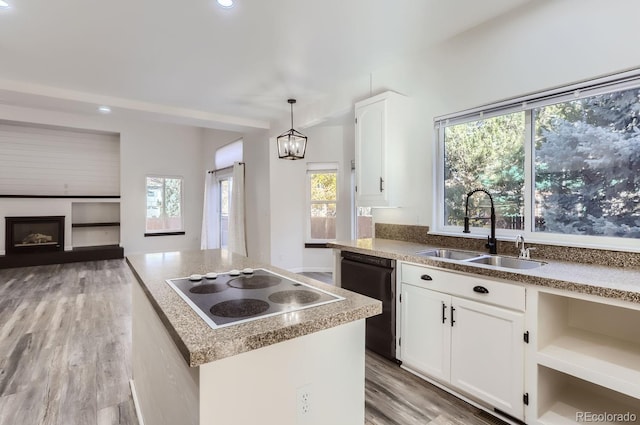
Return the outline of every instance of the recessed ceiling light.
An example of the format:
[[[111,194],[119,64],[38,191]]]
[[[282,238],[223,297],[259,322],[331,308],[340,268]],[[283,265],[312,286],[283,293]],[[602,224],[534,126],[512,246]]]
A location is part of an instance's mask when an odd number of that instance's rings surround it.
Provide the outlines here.
[[[4,0],[0,0],[0,8],[9,8],[9,3],[8,3]]]
[[[107,114],[111,112],[111,108],[108,106],[100,106],[98,109],[98,111],[102,113]]]
[[[225,8],[229,8],[233,7],[233,0],[217,0],[218,4],[223,7]],[[0,0],[1,1],[3,0]]]

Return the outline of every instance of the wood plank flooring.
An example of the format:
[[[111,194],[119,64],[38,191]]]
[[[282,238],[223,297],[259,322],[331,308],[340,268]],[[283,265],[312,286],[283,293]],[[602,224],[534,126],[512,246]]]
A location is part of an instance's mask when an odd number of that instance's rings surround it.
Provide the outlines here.
[[[138,425],[128,384],[131,374],[131,284],[134,278],[123,260],[109,260],[0,270],[0,425]],[[399,368],[396,364],[371,353],[366,354],[366,402],[365,425],[442,425],[446,424],[483,425],[498,423],[483,418],[477,409]],[[331,273],[312,277],[329,279]]]
[[[455,397],[401,368],[395,363],[367,350],[365,374],[366,378],[365,393],[365,425],[483,425],[507,425],[506,423]]]
[[[333,276],[331,272],[302,272],[300,274],[305,276],[325,283],[332,284],[333,284]]]
[[[122,260],[76,263],[0,270],[0,425],[88,425],[137,424],[129,387],[131,334],[130,325],[130,285],[133,277]]]

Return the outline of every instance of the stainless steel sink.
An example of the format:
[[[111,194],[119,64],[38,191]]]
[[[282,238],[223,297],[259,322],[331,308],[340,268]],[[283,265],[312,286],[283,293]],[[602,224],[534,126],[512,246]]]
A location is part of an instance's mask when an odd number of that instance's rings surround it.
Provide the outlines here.
[[[499,267],[514,269],[534,269],[542,266],[547,263],[536,261],[510,257],[496,256],[488,256],[488,255],[468,260],[469,263],[482,264]]]
[[[444,258],[454,260],[461,260],[459,261],[467,260],[478,257],[483,255],[482,253],[478,252],[458,250],[448,249],[430,249],[432,250],[420,251],[415,254],[418,256],[429,257]]]
[[[547,263],[533,260],[529,260],[512,257],[493,255],[488,255],[482,252],[469,251],[450,249],[430,249],[416,252],[415,255],[421,257],[429,257],[447,259],[469,264],[480,264],[497,267],[512,269],[532,269],[540,267]]]

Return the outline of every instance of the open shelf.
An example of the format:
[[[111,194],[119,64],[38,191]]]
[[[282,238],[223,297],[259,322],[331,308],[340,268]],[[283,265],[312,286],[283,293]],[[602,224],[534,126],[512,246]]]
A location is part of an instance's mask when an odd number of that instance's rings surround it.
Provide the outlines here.
[[[72,244],[74,248],[96,246],[119,245],[120,241],[120,205],[118,201],[104,202],[76,202],[72,203]]]
[[[536,352],[534,357],[537,364],[537,406],[536,411],[539,424],[575,424],[588,422],[605,423],[618,423],[625,421],[619,417],[584,417],[588,414],[636,415],[626,421],[640,419],[640,318],[640,305],[632,303],[620,303],[598,298],[575,297],[540,291],[538,297]]]
[[[620,393],[611,391],[602,387],[550,369],[539,367],[541,387],[538,393],[546,393],[547,399],[542,408],[537,422],[544,424],[552,424],[556,425],[575,424],[590,422],[609,424],[617,424],[625,422],[631,422],[635,419],[640,418],[640,400]],[[625,417],[617,417],[613,415],[628,415]],[[548,397],[550,392],[554,396]]]
[[[563,371],[567,373],[598,384],[607,388],[640,398],[640,344],[629,342],[612,337],[580,329],[570,328],[538,352],[538,363],[551,368]]]
[[[120,226],[120,222],[97,222],[95,223],[72,223],[72,228],[94,227],[116,227]]]

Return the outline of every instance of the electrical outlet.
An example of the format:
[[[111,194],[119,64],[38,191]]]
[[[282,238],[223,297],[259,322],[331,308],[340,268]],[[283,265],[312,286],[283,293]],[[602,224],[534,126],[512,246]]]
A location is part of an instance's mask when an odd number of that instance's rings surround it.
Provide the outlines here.
[[[305,424],[309,423],[313,413],[312,402],[312,398],[311,384],[297,388],[297,412],[298,424]]]

